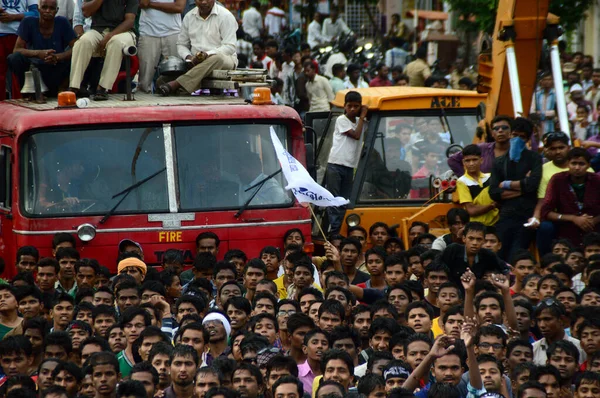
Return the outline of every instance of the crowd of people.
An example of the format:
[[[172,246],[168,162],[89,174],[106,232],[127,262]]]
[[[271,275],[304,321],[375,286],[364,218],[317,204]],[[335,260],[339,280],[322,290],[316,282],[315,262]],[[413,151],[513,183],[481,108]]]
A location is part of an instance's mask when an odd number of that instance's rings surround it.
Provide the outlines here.
[[[162,95],[189,94],[199,90],[202,80],[215,69],[265,68],[272,80],[273,102],[294,107],[302,115],[308,111],[328,110],[334,94],[341,89],[374,86],[427,86],[471,89],[475,81],[473,73],[466,70],[463,60],[458,60],[451,74],[434,77],[427,63],[425,46],[417,50],[414,62],[406,50],[411,33],[397,13],[392,16],[381,63],[366,71],[361,63],[349,62],[356,36],[344,21],[337,6],[333,4],[327,18],[316,11],[306,31],[299,36],[304,40],[287,40],[291,30],[280,0],[272,0],[272,7],[266,8],[257,1],[251,1],[243,11],[233,13],[216,0],[195,0],[195,8],[185,0],[168,1],[101,0],[91,1],[57,0],[15,0],[0,8],[0,99],[6,99],[6,80],[12,83],[7,92],[16,98],[25,83],[26,72],[34,67],[38,69],[51,97],[68,88],[80,97],[90,97],[96,101],[107,100],[109,92],[119,90],[120,84],[119,73],[124,67],[123,57],[136,45],[139,71],[135,79],[136,89],[146,93],[158,93]],[[174,80],[164,77],[158,80],[157,66],[168,57],[176,57],[184,61],[188,71]],[[315,56],[320,48],[336,44],[340,46],[320,64]],[[349,46],[342,43],[344,37],[352,39]]]

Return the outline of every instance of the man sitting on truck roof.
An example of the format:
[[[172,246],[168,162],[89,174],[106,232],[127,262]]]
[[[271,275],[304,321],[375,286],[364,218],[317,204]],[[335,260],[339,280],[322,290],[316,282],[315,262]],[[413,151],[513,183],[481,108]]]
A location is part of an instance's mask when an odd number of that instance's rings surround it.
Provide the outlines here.
[[[70,80],[70,88],[81,96],[86,96],[87,92],[80,90],[84,74],[94,54],[104,56],[104,62],[96,94],[92,97],[95,101],[108,100],[108,92],[112,87],[117,77],[123,57],[123,48],[135,45],[136,39],[133,29],[134,23],[138,9],[138,2],[134,0],[91,0],[82,4],[82,12],[85,17],[92,17],[91,29],[82,35],[75,43],[73,47]]]
[[[56,0],[41,0],[39,6],[40,18],[32,16],[24,18],[19,27],[18,36],[13,54],[8,56],[8,62],[9,70],[17,76],[20,86],[24,86],[25,74],[33,63],[40,71],[42,79],[47,86],[50,95],[56,95],[60,84],[68,78],[70,68],[71,50],[77,38],[67,18],[57,16],[58,8]]]
[[[173,94],[182,88],[189,93],[196,91],[200,86],[202,80],[214,70],[232,70],[237,66],[236,44],[237,40],[236,33],[238,26],[236,19],[231,12],[220,4],[215,4],[215,0],[200,1],[196,0],[197,7],[190,11],[183,19],[183,25],[177,43],[178,52],[180,57],[190,64],[191,69],[185,74],[173,81],[160,86],[158,91],[165,97]]]

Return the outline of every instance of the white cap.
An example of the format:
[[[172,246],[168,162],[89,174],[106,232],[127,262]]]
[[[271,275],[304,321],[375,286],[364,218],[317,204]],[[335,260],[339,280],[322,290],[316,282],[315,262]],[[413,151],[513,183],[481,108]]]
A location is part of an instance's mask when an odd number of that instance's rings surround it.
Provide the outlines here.
[[[569,90],[569,93],[571,93],[575,91],[583,91],[583,89],[581,85],[577,83],[575,84],[573,84]]]
[[[212,312],[208,314],[204,318],[202,322],[203,325],[212,320],[216,320],[221,322],[222,323],[224,327],[226,332],[227,338],[228,339],[231,333],[231,327],[229,322],[225,316],[217,312]]]

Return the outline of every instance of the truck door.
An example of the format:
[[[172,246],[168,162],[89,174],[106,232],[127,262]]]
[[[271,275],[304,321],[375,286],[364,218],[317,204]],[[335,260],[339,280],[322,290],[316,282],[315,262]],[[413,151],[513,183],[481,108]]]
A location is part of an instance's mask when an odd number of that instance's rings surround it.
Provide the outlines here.
[[[9,143],[6,138],[0,141],[0,255],[6,259],[13,259],[15,251],[15,241],[12,232],[13,228],[12,197],[13,180],[12,177],[12,148],[5,144]]]
[[[331,112],[317,112],[307,113],[305,117],[305,125],[313,129],[316,141],[314,145],[316,175],[313,176],[320,185],[324,185],[325,181],[325,174],[329,153],[331,149],[333,138],[333,134],[337,117],[343,114],[343,109],[334,108]],[[312,135],[306,134],[306,140]]]

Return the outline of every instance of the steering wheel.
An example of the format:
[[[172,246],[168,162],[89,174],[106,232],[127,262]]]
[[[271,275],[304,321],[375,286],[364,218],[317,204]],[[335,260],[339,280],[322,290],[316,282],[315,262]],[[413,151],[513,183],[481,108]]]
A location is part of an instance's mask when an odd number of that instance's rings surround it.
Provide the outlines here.
[[[446,157],[449,158],[456,153],[457,153],[463,150],[463,147],[459,144],[451,144],[446,150]]]

